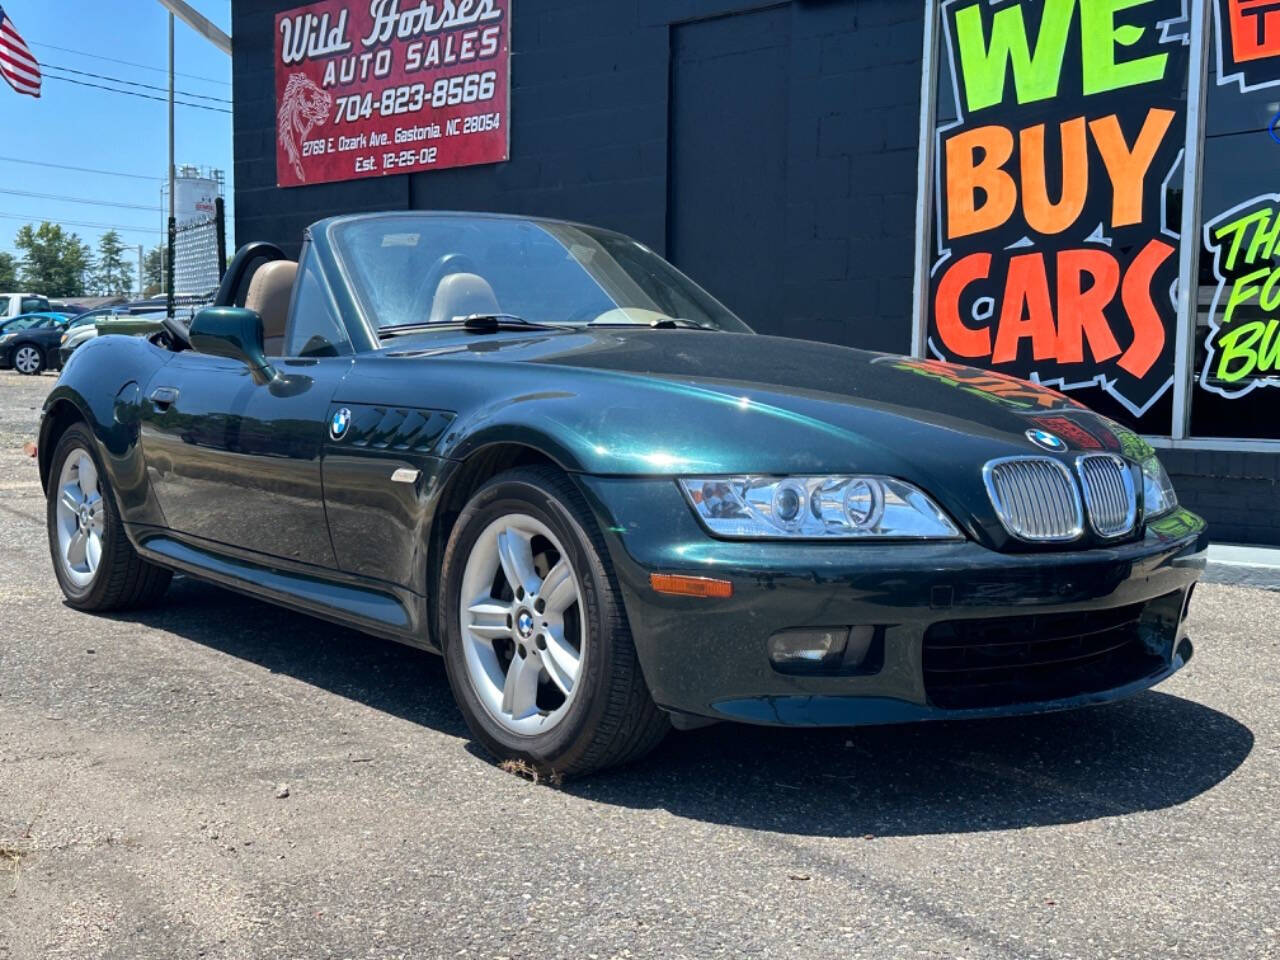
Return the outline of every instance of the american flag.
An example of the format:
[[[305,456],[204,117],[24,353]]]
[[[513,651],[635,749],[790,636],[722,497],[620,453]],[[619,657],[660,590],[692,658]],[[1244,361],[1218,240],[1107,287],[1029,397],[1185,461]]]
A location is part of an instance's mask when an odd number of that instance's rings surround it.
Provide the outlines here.
[[[0,73],[13,89],[19,93],[39,98],[41,86],[41,72],[38,63],[2,7],[0,7]]]

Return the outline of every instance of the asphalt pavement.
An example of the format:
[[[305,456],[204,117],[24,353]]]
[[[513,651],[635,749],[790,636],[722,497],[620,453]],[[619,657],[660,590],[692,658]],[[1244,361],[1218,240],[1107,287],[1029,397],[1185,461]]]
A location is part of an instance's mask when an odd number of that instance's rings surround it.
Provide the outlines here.
[[[180,578],[161,607],[124,616],[85,616],[63,605],[51,571],[35,464],[21,455],[54,377],[0,376],[0,958],[517,958],[712,957],[1217,958],[1280,957],[1280,592],[1202,584],[1193,603],[1194,661],[1160,688],[1115,706],[1028,719],[828,731],[779,731],[724,725],[672,736],[652,757],[625,770],[551,787],[502,772],[469,741],[437,658]]]

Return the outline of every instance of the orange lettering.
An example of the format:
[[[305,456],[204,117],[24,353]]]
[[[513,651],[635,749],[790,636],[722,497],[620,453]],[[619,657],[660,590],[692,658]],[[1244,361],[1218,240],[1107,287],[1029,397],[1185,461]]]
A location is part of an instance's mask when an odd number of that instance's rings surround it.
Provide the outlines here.
[[[1167,258],[1173,254],[1174,248],[1165,242],[1153,239],[1146,246],[1129,267],[1124,279],[1121,293],[1123,304],[1134,330],[1134,339],[1117,364],[1140,380],[1147,374],[1158,359],[1164,347],[1166,336],[1164,326],[1152,300],[1151,285],[1154,275]]]
[[[961,294],[970,283],[988,277],[992,258],[990,253],[975,253],[961,259],[946,269],[938,285],[935,308],[936,323],[939,335],[947,349],[955,355],[963,357],[983,357],[991,352],[990,332],[986,329],[974,329],[966,326],[960,316],[959,305]]]
[[[1053,314],[1043,254],[1033,253],[1011,257],[992,364],[1010,363],[1017,360],[1019,343],[1024,338],[1031,338],[1034,359],[1038,361],[1054,359],[1056,347],[1056,336]]]
[[[1041,124],[1026,128],[1020,132],[1020,152],[1024,215],[1029,228],[1042,234],[1051,235],[1064,231],[1076,221],[1084,208],[1088,187],[1088,151],[1086,122],[1083,116],[1060,123],[1060,132],[1062,147],[1062,182],[1060,199],[1056,204],[1050,201],[1046,182],[1045,125]]]
[[[1057,362],[1065,364],[1083,362],[1083,340],[1087,339],[1094,360],[1099,363],[1112,359],[1121,352],[1105,316],[1104,310],[1112,301],[1120,283],[1120,269],[1116,258],[1109,251],[1087,250],[1060,251],[1057,260],[1057,305],[1058,317]],[[1087,290],[1083,286],[1086,273],[1093,281]]]
[[[983,126],[958,134],[946,142],[947,236],[957,238],[993,229],[1005,223],[1014,211],[1017,201],[1017,187],[1012,177],[1001,168],[1012,156],[1014,144],[1013,134],[1006,128],[999,126]],[[986,199],[979,205],[979,190]]]
[[[1117,117],[1112,115],[1091,121],[1089,125],[1109,175],[1112,185],[1113,206],[1111,224],[1116,227],[1139,223],[1142,218],[1145,175],[1174,117],[1174,112],[1166,109],[1152,108],[1149,113],[1131,151],[1127,145]]]

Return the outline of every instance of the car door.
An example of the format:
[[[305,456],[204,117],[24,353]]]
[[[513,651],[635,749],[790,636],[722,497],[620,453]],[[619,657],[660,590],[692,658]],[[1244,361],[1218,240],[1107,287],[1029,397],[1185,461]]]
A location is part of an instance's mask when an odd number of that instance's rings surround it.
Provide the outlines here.
[[[272,319],[264,316],[264,327],[282,355],[271,359],[278,375],[266,384],[256,383],[244,363],[188,351],[175,355],[144,388],[141,443],[151,483],[169,528],[181,534],[261,554],[328,568],[336,567],[322,495],[321,458],[330,401],[353,361],[344,332],[334,332],[327,349],[317,346],[321,338],[314,328],[331,320],[315,321],[314,311],[327,309],[313,300],[294,303],[283,338],[274,335]],[[293,332],[306,335],[301,346]]]

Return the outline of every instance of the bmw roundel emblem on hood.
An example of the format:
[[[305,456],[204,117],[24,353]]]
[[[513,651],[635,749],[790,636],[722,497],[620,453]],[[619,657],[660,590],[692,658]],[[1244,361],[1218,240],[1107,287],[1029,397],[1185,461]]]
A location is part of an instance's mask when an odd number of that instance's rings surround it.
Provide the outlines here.
[[[1047,451],[1058,453],[1065,452],[1068,448],[1066,442],[1054,434],[1042,429],[1031,429],[1026,431],[1026,436],[1031,443]]]
[[[350,410],[344,407],[335,412],[331,418],[330,427],[330,435],[335,440],[341,440],[347,431],[350,424],[352,415]]]

